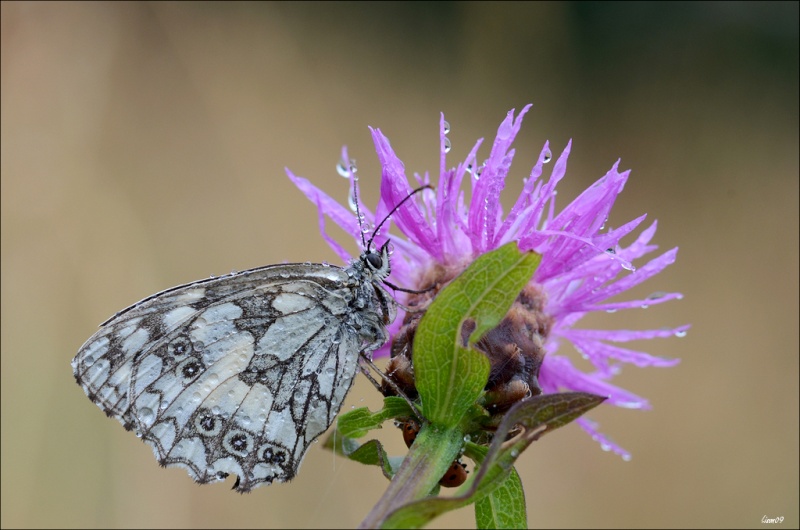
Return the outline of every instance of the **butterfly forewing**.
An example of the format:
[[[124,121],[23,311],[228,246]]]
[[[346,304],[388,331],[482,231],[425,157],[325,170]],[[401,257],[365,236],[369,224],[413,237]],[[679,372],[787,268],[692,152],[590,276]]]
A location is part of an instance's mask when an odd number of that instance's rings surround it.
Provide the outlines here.
[[[73,361],[74,376],[92,401],[151,445],[160,464],[184,466],[196,481],[203,483],[221,480],[233,473],[238,477],[236,489],[245,492],[265,483],[293,478],[309,444],[331,425],[353,381],[360,352],[370,352],[387,341],[385,327],[394,317],[394,304],[379,283],[388,273],[388,256],[384,251],[385,267],[378,270],[363,257],[346,268],[307,264],[274,265],[181,286],[158,293],[117,314],[84,344]]]

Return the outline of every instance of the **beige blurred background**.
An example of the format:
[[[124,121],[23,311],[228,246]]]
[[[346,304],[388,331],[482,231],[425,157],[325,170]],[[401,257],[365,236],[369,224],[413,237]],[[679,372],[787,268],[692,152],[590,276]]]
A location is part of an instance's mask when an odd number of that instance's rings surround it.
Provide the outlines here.
[[[503,201],[510,206],[546,138],[557,154],[571,137],[574,142],[568,173],[560,188],[561,207],[607,170],[618,157],[633,174],[609,222],[617,226],[644,212],[660,222],[655,241],[663,250],[680,246],[677,263],[624,298],[660,291],[683,291],[684,300],[642,310],[592,316],[584,327],[654,328],[692,323],[689,336],[633,345],[683,362],[673,369],[625,369],[618,383],[651,399],[652,412],[606,408],[592,414],[604,432],[634,453],[630,463],[602,450],[574,425],[536,443],[519,461],[532,527],[763,527],[762,517],[784,517],[783,528],[798,525],[798,4],[369,4],[251,4],[2,3],[2,527],[354,527],[387,486],[380,473],[312,447],[296,480],[242,496],[228,490],[232,483],[197,487],[181,469],[159,469],[149,448],[100,412],[74,383],[69,362],[82,343],[112,313],[158,290],[199,278],[281,261],[338,261],[319,236],[315,209],[285,178],[284,165],[345,201],[347,185],[334,171],[343,143],[357,161],[366,203],[377,200],[379,169],[366,126],[380,126],[410,171],[438,170],[438,112],[452,124],[450,166],[463,157],[480,135],[490,141],[508,109],[534,103],[516,144],[517,156]],[[361,376],[346,405],[377,407],[380,399]],[[475,526],[471,508],[438,519],[433,527]],[[399,434],[388,425],[380,437],[396,455],[404,448]]]

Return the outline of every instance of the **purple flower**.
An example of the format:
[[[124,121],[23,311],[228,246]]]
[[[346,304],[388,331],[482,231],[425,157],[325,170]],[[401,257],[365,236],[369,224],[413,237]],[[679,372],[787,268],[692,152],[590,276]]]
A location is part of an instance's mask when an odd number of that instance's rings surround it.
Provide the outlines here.
[[[499,200],[515,151],[511,147],[530,104],[515,117],[513,108],[499,128],[488,158],[479,165],[477,155],[482,138],[456,168],[446,168],[449,125],[440,117],[440,176],[434,191],[423,191],[396,211],[375,239],[377,247],[390,237],[395,250],[392,263],[392,283],[414,289],[431,269],[445,269],[453,278],[479,255],[514,240],[522,250],[534,250],[542,255],[541,264],[530,282],[545,294],[543,311],[553,322],[545,341],[546,353],[537,378],[543,392],[581,391],[608,396],[606,403],[626,408],[649,409],[648,400],[609,383],[624,362],[639,366],[673,367],[680,360],[659,358],[614,344],[637,340],[684,335],[689,326],[654,330],[595,330],[575,328],[579,320],[589,312],[645,307],[682,297],[680,293],[656,293],[643,300],[605,302],[651,277],[675,261],[677,248],[671,249],[636,269],[632,262],[658,248],[650,243],[656,231],[656,221],[640,233],[634,242],[624,248],[618,242],[644,222],[645,214],[615,229],[604,230],[605,221],[630,172],[618,172],[618,160],[608,172],[558,213],[555,206],[557,184],[565,175],[571,141],[553,164],[548,181],[541,178],[544,166],[551,162],[552,154],[546,142],[520,196],[506,215]],[[358,202],[366,226],[374,226],[412,191],[403,165],[380,130],[370,128],[382,169],[381,196],[375,212]],[[348,252],[325,232],[326,215],[361,243],[361,226],[351,210],[338,203],[305,179],[286,171],[291,179],[318,208],[321,233],[327,242],[344,261],[352,259]],[[629,459],[629,453],[598,432],[595,423],[583,418],[576,421],[604,448]],[[558,350],[566,339],[591,364],[592,372],[580,370]],[[339,172],[356,181],[355,167],[347,167],[349,158],[345,147]],[[415,186],[431,183],[428,174],[415,176]],[[389,330],[393,336],[403,321],[401,314]],[[467,199],[462,185],[466,179],[472,192]],[[403,236],[388,234],[392,222]],[[387,345],[375,355],[386,354]]]

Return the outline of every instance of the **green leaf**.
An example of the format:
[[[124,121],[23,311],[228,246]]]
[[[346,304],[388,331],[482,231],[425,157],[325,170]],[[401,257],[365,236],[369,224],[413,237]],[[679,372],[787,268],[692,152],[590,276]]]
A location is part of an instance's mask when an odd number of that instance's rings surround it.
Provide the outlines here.
[[[541,258],[533,252],[521,253],[514,241],[491,252],[481,255],[469,267],[438,294],[421,320],[415,335],[413,361],[417,386],[427,418],[431,422],[449,428],[458,424],[464,414],[480,395],[488,379],[489,363],[486,356],[474,350],[465,348],[462,339],[462,325],[470,319],[475,325],[468,342],[470,346],[503,319],[519,293],[532,277]]]
[[[362,445],[357,440],[345,437],[336,430],[326,439],[323,446],[327,449],[331,449],[336,453],[357,462],[367,465],[372,465],[380,467],[385,477],[391,480],[397,469],[400,465],[403,459],[402,457],[391,457],[387,455],[381,443],[377,440],[370,440]]]
[[[337,424],[338,430],[342,436],[349,438],[358,438],[366,435],[369,430],[380,428],[385,421],[389,419],[401,417],[415,417],[415,414],[407,402],[402,398],[394,396],[389,396],[384,398],[384,407],[377,412],[373,413],[366,407],[355,409],[339,416]]]
[[[527,528],[527,519],[524,493],[518,473],[512,468],[508,477],[496,488],[487,495],[476,501],[475,506],[476,524],[478,529],[494,529]]]
[[[362,445],[348,456],[351,460],[367,465],[374,465],[380,467],[385,477],[391,480],[394,473],[390,458],[379,441],[373,439]]]

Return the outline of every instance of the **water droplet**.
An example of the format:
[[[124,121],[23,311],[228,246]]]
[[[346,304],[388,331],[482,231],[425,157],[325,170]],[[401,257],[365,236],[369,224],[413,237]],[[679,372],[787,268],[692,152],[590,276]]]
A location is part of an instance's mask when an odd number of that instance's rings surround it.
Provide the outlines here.
[[[470,162],[470,164],[467,164],[466,168],[465,166],[465,171],[468,173],[472,174],[473,170],[473,166]]]
[[[342,177],[346,178],[349,176],[347,167],[344,161],[345,160],[341,160],[337,163],[336,168],[336,170],[338,174]]]
[[[150,424],[154,420],[155,416],[153,411],[149,408],[146,407],[139,409],[139,417],[144,424]]]
[[[208,277],[211,279],[213,279],[217,277],[213,274],[212,274]]]
[[[221,414],[221,410],[219,406],[213,406],[211,410],[212,414],[217,415]]]
[[[450,131],[450,126],[449,122],[445,121],[443,123],[443,132],[445,135],[449,133]]]
[[[445,138],[444,141],[444,153],[449,153],[451,149],[451,143],[449,139],[450,138]]]
[[[667,295],[667,293],[662,291],[658,291],[651,294],[646,298],[649,300],[657,300],[662,298]]]
[[[649,308],[649,304],[644,304],[644,303],[640,305],[640,308],[645,309]]]
[[[549,163],[552,159],[552,153],[549,148],[544,151],[543,156],[543,163],[545,164]]]
[[[512,449],[510,452],[511,457],[513,458],[517,458],[519,455],[519,451],[515,449]]]
[[[355,173],[357,173],[358,169],[356,164],[356,160],[355,159],[351,159],[350,162],[350,171],[354,176],[355,177]]]
[[[606,312],[609,313],[616,313],[617,311],[617,309],[615,308],[611,309],[607,309]]]
[[[234,276],[238,274],[238,271],[235,269],[233,269],[230,274],[232,276]]]
[[[479,180],[480,177],[485,168],[485,163],[479,166],[475,171],[474,176],[475,180]]]
[[[686,330],[679,330],[674,333],[675,336],[679,338],[685,337],[687,334]]]
[[[607,248],[609,249],[606,249],[606,253],[611,254],[616,254],[616,253],[615,249],[611,248]]]
[[[352,212],[356,213],[358,210],[355,197],[354,189],[352,188],[351,187],[348,191],[347,202],[348,206]]]

